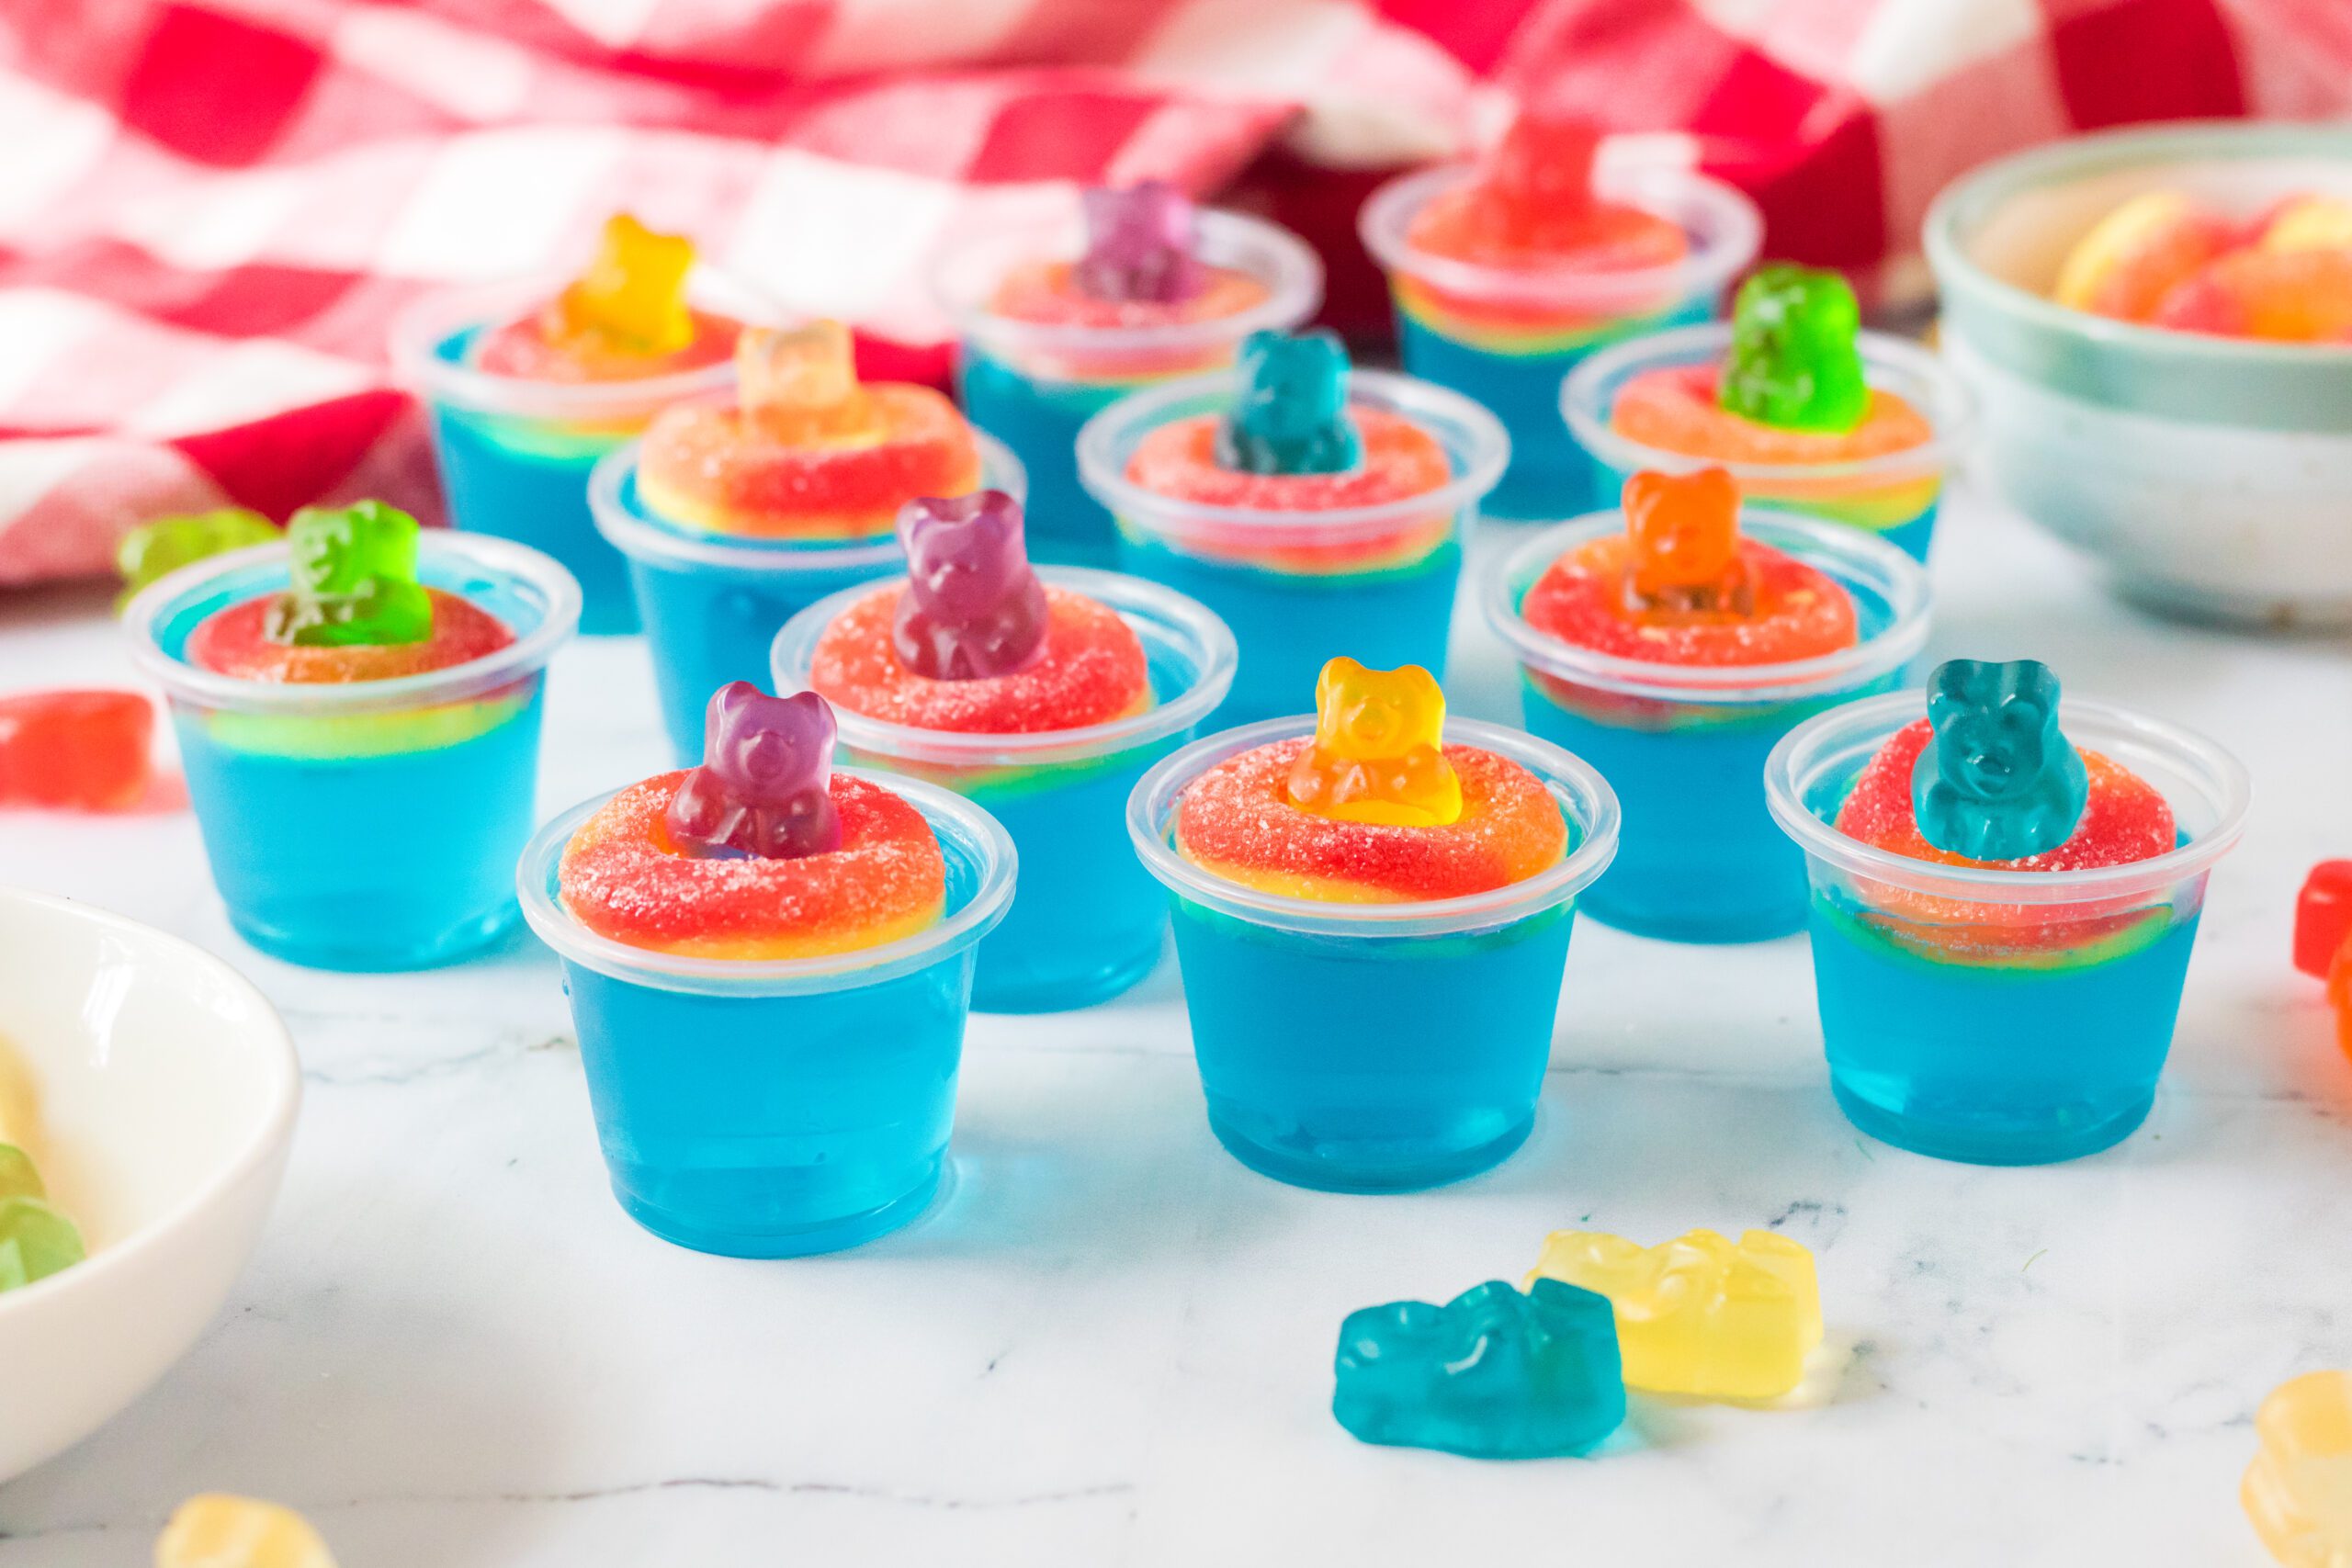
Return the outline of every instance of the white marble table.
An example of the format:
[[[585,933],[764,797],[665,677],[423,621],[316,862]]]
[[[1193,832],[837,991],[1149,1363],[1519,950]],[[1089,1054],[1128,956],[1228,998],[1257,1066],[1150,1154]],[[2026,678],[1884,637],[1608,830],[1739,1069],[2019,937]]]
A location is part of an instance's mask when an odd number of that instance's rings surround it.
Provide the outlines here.
[[[2245,1565],[2264,1561],[2235,1503],[2258,1397],[2292,1372],[2352,1361],[2352,1262],[2340,1221],[2352,1174],[2352,1071],[2331,1049],[2318,988],[2286,965],[2291,896],[2309,860],[2352,851],[2352,662],[2343,643],[2254,641],[2151,621],[2109,603],[2056,547],[1989,506],[1959,504],[1942,543],[1938,651],[2049,659],[2077,690],[2149,705],[2224,739],[2255,773],[2255,826],[2215,880],[2170,1072],[2151,1122],[2118,1150],[2061,1168],[1992,1171],[1925,1160],[1861,1139],[1827,1094],[1803,938],[1743,948],[1674,947],[1579,926],[1538,1133],[1498,1172],[1434,1194],[1369,1199],[1293,1191],[1226,1158],[1204,1127],[1172,963],[1125,1001],[1070,1017],[974,1019],[956,1139],[956,1187],[913,1229],[848,1256],[781,1264],[701,1258],[639,1232],[606,1194],[554,962],[526,937],[491,959],[421,976],[340,977],[277,964],[232,936],[187,817],[103,823],[0,815],[0,878],[85,897],[193,938],[253,976],[288,1014],[307,1063],[310,1097],[283,1201],[230,1310],[185,1363],[99,1437],[0,1492],[0,1568],[129,1568],[176,1498],[215,1487],[274,1496],[308,1511],[352,1568],[715,1568],[741,1564],[1154,1565],[1456,1563],[1502,1552],[1605,1564]],[[1817,1250],[1836,1359],[1805,1409],[1763,1412],[1645,1399],[1603,1459],[1499,1466],[1356,1445],[1327,1414],[1337,1324],[1352,1307],[1519,1275],[1547,1229],[1583,1223],[1654,1240],[1692,1226],[1776,1225]],[[645,653],[628,640],[580,646],[555,666],[542,807],[552,808],[662,764]],[[0,598],[0,685],[129,679],[101,594]],[[1498,648],[1465,616],[1457,630],[1457,705],[1501,716],[1513,700]]]

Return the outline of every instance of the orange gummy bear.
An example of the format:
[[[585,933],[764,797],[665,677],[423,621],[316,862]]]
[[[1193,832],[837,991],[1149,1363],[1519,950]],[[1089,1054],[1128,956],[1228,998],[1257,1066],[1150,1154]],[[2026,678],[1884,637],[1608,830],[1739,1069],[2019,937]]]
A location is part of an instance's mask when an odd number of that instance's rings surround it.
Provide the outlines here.
[[[873,400],[860,384],[854,366],[850,334],[839,321],[820,320],[790,329],[752,328],[740,336],[736,355],[741,404],[746,413],[776,437],[797,444],[856,438],[874,432],[878,424]]]
[[[1389,671],[1372,671],[1351,658],[1337,657],[1327,662],[1317,681],[1316,737],[1292,766],[1288,783],[1289,800],[1301,810],[1330,819],[1413,827],[1450,826],[1463,815],[1463,794],[1459,778],[1441,749],[1446,701],[1435,677],[1418,665]]]
[[[585,271],[556,299],[546,323],[549,339],[588,338],[619,353],[655,357],[678,352],[693,344],[696,329],[686,303],[686,277],[695,261],[695,246],[684,237],[655,233],[627,214],[616,214],[604,226],[599,251]]]
[[[1627,570],[1629,599],[1634,608],[1731,608],[1749,587],[1747,571],[1739,554],[1739,490],[1727,470],[1716,466],[1683,477],[1650,470],[1633,474],[1622,491],[1631,557]]]

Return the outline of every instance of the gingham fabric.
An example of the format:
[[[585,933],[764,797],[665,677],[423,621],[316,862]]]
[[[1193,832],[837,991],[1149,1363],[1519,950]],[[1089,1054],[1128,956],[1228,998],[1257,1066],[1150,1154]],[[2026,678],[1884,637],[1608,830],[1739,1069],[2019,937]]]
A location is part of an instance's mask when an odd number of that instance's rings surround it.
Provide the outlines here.
[[[1677,145],[1760,194],[1781,253],[1865,267],[1902,252],[1936,183],[1979,157],[2077,126],[2177,113],[2333,110],[2352,78],[2352,27],[2337,0],[426,0],[406,6],[345,0],[0,0],[0,583],[104,572],[115,536],[148,515],[238,502],[279,517],[302,502],[377,494],[433,518],[439,513],[420,416],[384,372],[384,324],[419,289],[567,265],[616,207],[684,232],[792,308],[851,320],[871,371],[937,378],[944,332],[921,280],[940,235],[992,209],[1065,202],[1073,183],[1161,176],[1208,194],[1259,159],[1251,198],[1340,247],[1366,171],[1443,154],[1505,118],[1513,92],[1561,93],[1623,130],[1678,132]]]

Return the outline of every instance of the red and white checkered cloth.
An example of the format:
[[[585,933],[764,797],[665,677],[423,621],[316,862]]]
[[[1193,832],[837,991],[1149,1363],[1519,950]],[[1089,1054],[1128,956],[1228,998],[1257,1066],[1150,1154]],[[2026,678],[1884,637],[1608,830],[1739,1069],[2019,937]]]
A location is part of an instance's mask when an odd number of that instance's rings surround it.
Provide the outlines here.
[[[1927,199],[1945,178],[1987,155],[2078,127],[2188,113],[2333,113],[2352,95],[2352,22],[2340,0],[0,0],[0,583],[105,571],[114,537],[148,515],[239,502],[279,517],[304,502],[378,493],[428,516],[438,513],[420,418],[384,374],[384,323],[419,289],[559,267],[581,256],[616,207],[683,232],[793,307],[853,321],[876,369],[937,377],[944,326],[923,296],[922,265],[942,233],[990,209],[1066,201],[1070,184],[1163,176],[1206,194],[1256,164],[1243,194],[1338,247],[1368,171],[1443,154],[1505,118],[1512,93],[1559,95],[1623,130],[1660,132],[1760,196],[1777,253],[1868,269],[1907,252]]]

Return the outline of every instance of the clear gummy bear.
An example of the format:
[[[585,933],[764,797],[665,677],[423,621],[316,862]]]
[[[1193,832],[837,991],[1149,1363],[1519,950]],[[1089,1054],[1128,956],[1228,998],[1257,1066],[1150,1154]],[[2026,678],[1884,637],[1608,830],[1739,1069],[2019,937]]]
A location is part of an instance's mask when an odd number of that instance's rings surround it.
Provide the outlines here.
[[[1042,655],[1048,621],[1047,598],[1026,557],[1022,507],[1008,493],[984,490],[964,497],[911,500],[900,511],[897,527],[909,561],[910,580],[898,605],[893,628],[893,647],[905,668],[927,678],[949,681],[992,678],[1022,671]]]

